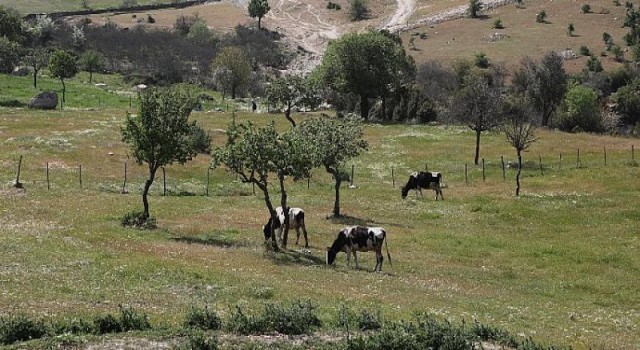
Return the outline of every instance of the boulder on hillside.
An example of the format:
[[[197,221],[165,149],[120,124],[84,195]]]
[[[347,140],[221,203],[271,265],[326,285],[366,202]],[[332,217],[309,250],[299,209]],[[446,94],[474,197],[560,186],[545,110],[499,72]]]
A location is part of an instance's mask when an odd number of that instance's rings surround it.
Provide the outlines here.
[[[58,102],[58,94],[54,91],[45,91],[40,93],[34,97],[29,100],[28,106],[29,108],[38,109],[56,109]]]
[[[12,75],[17,76],[26,76],[30,74],[31,74],[31,70],[27,67],[25,67],[19,66],[21,67],[17,67],[12,71]]]

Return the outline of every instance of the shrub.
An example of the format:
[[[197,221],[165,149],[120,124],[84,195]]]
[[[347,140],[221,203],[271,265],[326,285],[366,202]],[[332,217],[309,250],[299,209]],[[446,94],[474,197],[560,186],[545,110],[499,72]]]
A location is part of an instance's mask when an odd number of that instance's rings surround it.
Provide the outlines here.
[[[216,350],[219,348],[218,341],[217,337],[208,337],[202,332],[196,332],[188,335],[188,343],[178,349],[193,350]]]
[[[591,56],[591,53],[588,47],[583,45],[583,46],[580,47],[579,51],[580,55],[587,56]]]
[[[489,68],[490,64],[489,60],[485,53],[481,52],[480,53],[476,53],[474,57],[474,65],[479,68],[483,68],[484,69]]]
[[[259,334],[268,332],[267,327],[263,321],[263,320],[253,315],[246,315],[242,310],[240,306],[236,306],[236,309],[231,314],[227,321],[225,328],[229,331],[240,335]]]
[[[501,19],[497,18],[493,23],[493,24],[492,28],[497,29],[504,29],[504,26],[501,20]]]
[[[329,1],[326,7],[327,9],[340,10],[341,10],[341,6],[339,4]]]
[[[595,72],[599,72],[603,71],[603,68],[601,63],[596,57],[592,56],[590,56],[590,57],[586,64],[586,68],[588,71]]]
[[[581,8],[581,12],[587,14],[585,13],[589,13],[591,12],[591,8],[589,4],[583,4]]]
[[[361,331],[372,330],[379,330],[382,326],[381,316],[379,311],[375,314],[370,313],[366,310],[362,310],[360,317],[358,321],[358,327]]]
[[[268,327],[282,334],[293,335],[305,334],[314,329],[321,326],[321,322],[317,316],[315,311],[316,307],[310,301],[304,302],[297,301],[293,303],[289,309],[280,304],[266,304],[264,311],[264,321],[269,325]]]
[[[73,319],[63,321],[53,325],[53,332],[56,334],[63,334],[68,333],[78,335],[95,333],[94,324],[83,319],[79,318],[71,318]]]
[[[614,7],[615,6],[619,6],[621,5],[620,0],[613,0]]]
[[[368,5],[366,0],[350,0],[350,8],[349,12],[350,14],[351,20],[356,21],[360,20],[367,19],[369,15]]]
[[[157,227],[155,218],[151,217],[146,217],[142,211],[135,211],[127,213],[122,217],[121,222],[122,226],[127,227],[132,227],[142,229],[154,229]]]
[[[536,22],[539,23],[546,23],[546,19],[547,15],[545,11],[543,10],[541,10],[536,16]]]
[[[24,315],[16,315],[18,316],[0,317],[0,344],[10,344],[21,341],[41,338],[45,336],[49,333],[49,329],[43,320],[33,320]]]
[[[134,308],[130,307],[126,307],[120,306],[120,314],[121,318],[120,320],[121,326],[123,331],[140,330],[146,330],[151,328],[148,317],[145,313],[138,313]]]
[[[147,17],[147,23],[152,24],[156,22],[155,18],[148,14]]]
[[[222,322],[220,318],[215,311],[212,310],[207,307],[203,308],[197,308],[192,306],[187,314],[184,324],[185,328],[193,328],[205,330],[217,330],[221,328]]]
[[[110,333],[118,333],[122,331],[122,327],[118,319],[116,319],[112,314],[106,314],[108,315],[103,315],[95,317],[94,322],[94,329],[96,333],[100,335]]]
[[[613,45],[610,50],[611,52],[614,56],[614,60],[618,62],[620,62],[624,61],[624,51],[617,45]]]

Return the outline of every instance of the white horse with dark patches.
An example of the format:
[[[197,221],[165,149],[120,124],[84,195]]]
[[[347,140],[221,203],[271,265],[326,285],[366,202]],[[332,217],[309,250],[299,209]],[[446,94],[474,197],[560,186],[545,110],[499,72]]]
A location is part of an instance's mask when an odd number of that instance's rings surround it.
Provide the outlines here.
[[[296,240],[295,244],[298,245],[300,234],[300,229],[302,229],[305,241],[305,248],[308,248],[308,237],[305,224],[305,217],[304,210],[300,208],[290,207],[289,210],[289,227],[295,229],[296,233]],[[282,241],[282,236],[285,219],[284,213],[281,206],[276,208],[276,215],[278,219],[275,223],[274,227],[278,233],[278,240]],[[263,227],[263,232],[266,240],[270,239],[272,234],[271,225],[272,227],[272,218],[270,217],[267,223]]]
[[[386,235],[386,231],[380,227],[349,226],[342,229],[333,243],[332,246],[327,248],[327,252],[326,261],[327,265],[332,265],[335,261],[338,252],[345,252],[347,255],[347,266],[350,266],[350,257],[352,253],[355,261],[356,268],[358,268],[357,252],[375,251],[376,255],[376,264],[374,271],[381,271],[383,262],[382,247],[384,243],[389,261],[391,265],[391,259],[385,239]]]
[[[401,194],[403,199],[407,197],[408,191],[412,189],[416,190],[416,197],[418,192],[422,198],[422,189],[433,189],[436,194],[436,202],[439,195],[442,200],[444,200],[441,187],[442,187],[442,174],[439,172],[415,172],[411,174],[407,183],[401,190]]]

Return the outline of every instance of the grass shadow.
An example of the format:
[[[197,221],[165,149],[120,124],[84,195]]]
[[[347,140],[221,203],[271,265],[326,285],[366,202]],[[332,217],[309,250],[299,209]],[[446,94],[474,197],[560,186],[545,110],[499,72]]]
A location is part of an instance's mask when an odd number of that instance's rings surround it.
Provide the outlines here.
[[[12,100],[0,100],[0,107],[17,108],[23,108],[27,107],[27,104],[18,100],[14,99]]]
[[[350,216],[346,215],[334,216],[332,215],[327,217],[328,220],[332,220],[330,221],[335,224],[350,225],[355,225],[366,226],[368,221],[364,219]]]
[[[247,241],[240,241],[233,238],[235,237],[230,237],[224,232],[217,232],[202,234],[195,236],[187,236],[179,235],[174,233],[168,232],[172,237],[170,239],[174,241],[184,243],[190,244],[194,244],[209,245],[223,248],[240,247],[246,247],[250,245]]]

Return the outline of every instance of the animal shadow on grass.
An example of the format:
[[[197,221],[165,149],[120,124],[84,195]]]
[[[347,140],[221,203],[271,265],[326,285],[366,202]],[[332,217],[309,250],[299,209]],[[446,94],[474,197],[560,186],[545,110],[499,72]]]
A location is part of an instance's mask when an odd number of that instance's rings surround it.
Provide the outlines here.
[[[184,236],[176,234],[170,233],[174,236],[171,239],[175,241],[180,242],[191,244],[195,244],[210,245],[223,248],[238,247],[245,247],[250,245],[247,242],[234,239],[226,236],[224,232],[214,232],[212,233],[207,233],[194,236]]]
[[[366,226],[370,227],[379,226],[385,227],[389,226],[394,227],[404,227],[404,226],[396,223],[388,222],[379,222],[375,220],[359,218],[345,215],[342,215],[338,217],[331,216],[327,217],[332,223],[337,224],[341,224],[347,226]]]
[[[265,257],[273,261],[277,265],[295,265],[312,266],[325,265],[325,259],[321,257],[314,256],[313,254],[298,251],[294,251],[285,249],[281,249],[276,252],[270,250],[265,252]]]

